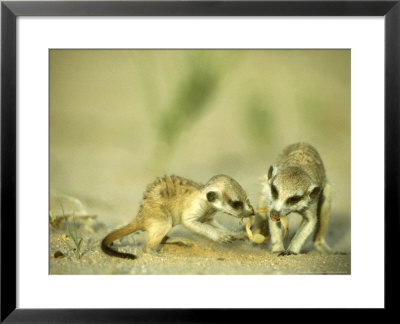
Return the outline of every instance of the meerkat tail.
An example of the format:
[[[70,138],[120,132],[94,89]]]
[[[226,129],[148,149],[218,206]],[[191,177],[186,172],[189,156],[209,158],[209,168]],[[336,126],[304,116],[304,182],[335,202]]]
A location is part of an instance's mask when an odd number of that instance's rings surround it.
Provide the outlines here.
[[[112,242],[122,237],[130,234],[136,231],[141,229],[139,225],[138,225],[135,221],[121,228],[114,231],[109,234],[102,240],[101,247],[104,253],[108,254],[108,255],[122,258],[131,259],[133,260],[137,258],[135,255],[128,253],[119,252],[111,248],[110,246]]]

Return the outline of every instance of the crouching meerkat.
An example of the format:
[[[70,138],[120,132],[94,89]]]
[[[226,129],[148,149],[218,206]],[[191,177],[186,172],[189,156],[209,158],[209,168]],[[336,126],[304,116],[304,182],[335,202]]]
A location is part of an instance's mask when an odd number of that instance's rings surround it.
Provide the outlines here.
[[[331,253],[331,250],[325,241],[324,236],[330,216],[331,188],[327,180],[323,162],[318,152],[311,145],[304,143],[296,143],[286,147],[281,154],[275,164],[270,167],[264,182],[260,204],[269,207],[268,213],[258,214],[254,225],[256,233],[265,228],[267,218],[271,237],[271,246],[272,252],[281,255],[299,254],[306,240],[315,229],[313,240],[314,246],[319,252],[326,254]],[[293,212],[299,213],[303,219],[287,250],[284,249],[281,229],[279,223],[281,218],[287,222],[286,216]]]
[[[176,244],[191,245],[191,241],[184,238],[171,238],[166,235],[174,226],[181,224],[191,231],[204,236],[216,242],[230,242],[236,239],[244,239],[247,234],[228,231],[212,219],[216,212],[220,211],[238,218],[254,215],[254,211],[245,192],[238,182],[226,175],[218,175],[211,178],[205,186],[181,177],[172,175],[156,179],[153,183],[148,186],[145,192],[136,218],[129,224],[108,234],[102,241],[101,248],[108,255],[136,260],[136,256],[132,254],[119,252],[111,248],[112,242],[122,237],[139,230],[148,232],[147,240],[142,249],[146,253],[157,249],[160,244],[174,243]]]

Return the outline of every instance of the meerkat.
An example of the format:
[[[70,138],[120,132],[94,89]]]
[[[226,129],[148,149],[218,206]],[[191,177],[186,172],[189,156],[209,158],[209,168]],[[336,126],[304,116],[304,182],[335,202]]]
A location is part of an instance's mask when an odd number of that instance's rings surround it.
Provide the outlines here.
[[[247,217],[254,215],[254,210],[245,192],[238,182],[226,175],[218,175],[213,177],[204,185],[199,184],[182,177],[172,175],[156,179],[153,183],[148,186],[145,192],[136,218],[129,224],[108,234],[102,241],[101,247],[104,252],[109,255],[123,258],[134,259],[138,257],[132,254],[119,252],[111,248],[112,242],[124,236],[140,230],[148,232],[147,240],[142,248],[144,252],[151,252],[157,249],[160,244],[172,244],[193,245],[190,240],[183,238],[171,237],[167,235],[174,226],[181,224],[191,231],[204,236],[216,242],[230,242],[236,239],[244,239],[246,234],[229,231],[218,224],[213,218],[216,212],[220,211],[238,218]]]
[[[265,231],[265,225],[269,225],[271,237],[271,252],[282,255],[299,254],[306,240],[316,228],[313,240],[314,246],[317,251],[326,254],[331,253],[331,249],[325,241],[324,236],[330,218],[331,188],[327,180],[324,166],[318,151],[310,145],[305,143],[296,143],[286,147],[276,162],[270,167],[267,175],[264,180],[260,204],[269,207],[268,213],[258,214],[254,225],[255,233]],[[286,216],[294,212],[299,213],[303,218],[297,231],[286,251],[284,248],[281,229],[278,224],[280,220],[287,222]],[[265,223],[268,218],[268,224]]]

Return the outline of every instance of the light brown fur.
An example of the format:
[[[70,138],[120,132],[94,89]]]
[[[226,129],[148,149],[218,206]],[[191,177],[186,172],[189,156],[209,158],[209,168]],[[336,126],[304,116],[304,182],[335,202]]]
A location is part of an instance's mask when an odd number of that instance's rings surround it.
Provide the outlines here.
[[[253,210],[243,189],[234,179],[223,175],[215,176],[204,186],[179,176],[172,175],[159,178],[147,187],[136,218],[129,224],[112,232],[103,239],[101,246],[103,251],[110,255],[125,258],[135,259],[137,257],[131,254],[118,252],[110,247],[113,241],[139,230],[148,232],[147,241],[143,247],[143,251],[151,251],[156,249],[160,243],[175,243],[187,245],[191,244],[189,240],[182,238],[170,238],[166,235],[175,226],[180,224],[197,233],[219,242],[227,242],[243,236],[242,234],[232,233],[216,226],[212,219],[216,211],[220,210],[237,217],[249,216]],[[242,201],[244,207],[240,210],[236,210],[229,205],[230,201]]]
[[[260,231],[264,228],[267,218],[271,235],[272,252],[278,253],[282,255],[299,253],[304,243],[315,228],[314,245],[317,250],[323,253],[330,253],[330,249],[323,238],[330,218],[330,204],[331,190],[326,178],[325,169],[321,158],[316,149],[307,143],[296,143],[286,147],[280,155],[275,163],[271,166],[263,184],[263,193],[260,202],[261,206],[267,205],[270,210],[268,214],[258,214],[255,224],[255,232]],[[280,217],[285,217],[293,212],[301,214],[304,218],[286,251],[283,246],[282,234],[278,224]]]

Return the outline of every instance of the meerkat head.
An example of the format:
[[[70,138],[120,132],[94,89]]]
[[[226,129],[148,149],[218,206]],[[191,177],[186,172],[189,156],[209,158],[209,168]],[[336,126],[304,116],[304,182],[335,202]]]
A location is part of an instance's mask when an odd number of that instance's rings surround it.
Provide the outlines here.
[[[272,220],[279,221],[281,216],[285,216],[293,212],[300,212],[308,208],[308,207],[319,195],[321,188],[313,183],[311,179],[301,168],[288,166],[271,166],[268,172],[267,178],[264,184],[264,192],[267,198],[267,202],[270,209],[270,216]]]
[[[216,209],[233,216],[238,217],[246,217],[254,215],[254,210],[248,198],[246,193],[237,181],[226,175],[217,175],[210,179],[204,188],[204,194],[207,201]]]

